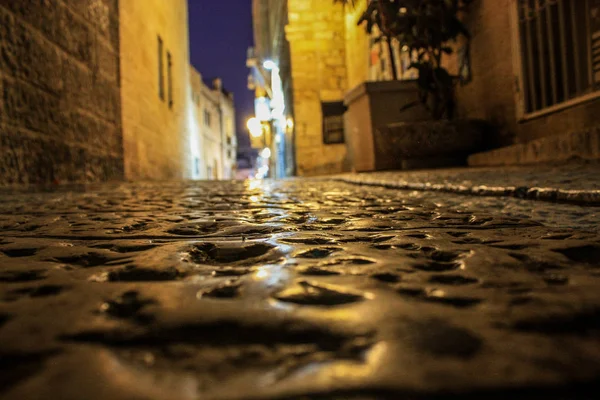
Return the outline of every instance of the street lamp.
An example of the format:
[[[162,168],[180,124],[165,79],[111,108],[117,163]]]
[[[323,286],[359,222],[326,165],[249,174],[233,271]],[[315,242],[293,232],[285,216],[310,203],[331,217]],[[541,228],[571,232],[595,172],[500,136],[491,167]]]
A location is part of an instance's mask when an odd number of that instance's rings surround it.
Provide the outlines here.
[[[246,125],[250,133],[253,137],[259,137],[263,135],[263,131],[262,124],[259,119],[253,117],[249,119],[248,120]]]
[[[261,151],[260,156],[264,159],[269,159],[271,156],[271,150],[267,147],[266,147]]]
[[[278,69],[277,65],[274,61],[270,60],[266,60],[263,64],[263,68],[267,70],[274,70]]]

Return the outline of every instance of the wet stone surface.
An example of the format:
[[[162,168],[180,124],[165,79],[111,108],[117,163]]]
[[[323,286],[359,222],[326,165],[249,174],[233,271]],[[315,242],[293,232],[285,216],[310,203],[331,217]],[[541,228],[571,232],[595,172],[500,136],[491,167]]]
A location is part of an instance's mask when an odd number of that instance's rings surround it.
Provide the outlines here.
[[[88,187],[69,192],[2,194],[0,213],[0,397],[10,399],[184,399],[431,398],[595,398],[600,372],[600,236],[594,231],[546,226],[534,219],[509,217],[474,201],[459,206],[438,193],[439,199],[410,196],[406,192],[320,180],[295,180],[283,182],[147,184]]]

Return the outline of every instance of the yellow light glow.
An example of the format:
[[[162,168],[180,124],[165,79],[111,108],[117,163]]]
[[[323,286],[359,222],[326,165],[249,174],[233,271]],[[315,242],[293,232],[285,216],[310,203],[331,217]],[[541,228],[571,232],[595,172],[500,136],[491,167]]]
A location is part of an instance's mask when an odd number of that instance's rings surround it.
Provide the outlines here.
[[[292,118],[288,118],[286,122],[286,126],[290,129],[292,129],[294,126],[294,122]]]
[[[261,121],[254,117],[253,117],[249,119],[248,120],[246,125],[250,133],[253,137],[258,137],[262,136],[263,133]]]
[[[262,158],[267,159],[271,157],[271,150],[269,148],[265,148],[261,151],[260,155]]]
[[[268,277],[269,276],[269,272],[265,269],[261,269],[256,273],[256,277],[260,279],[264,279]]]

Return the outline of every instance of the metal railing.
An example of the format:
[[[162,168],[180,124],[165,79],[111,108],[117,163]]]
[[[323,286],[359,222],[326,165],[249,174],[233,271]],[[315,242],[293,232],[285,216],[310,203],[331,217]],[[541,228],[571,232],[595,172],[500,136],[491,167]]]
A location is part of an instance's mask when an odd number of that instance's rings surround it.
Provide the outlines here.
[[[532,113],[552,107],[597,91],[600,77],[600,0],[518,0],[519,32],[521,51],[525,113]]]

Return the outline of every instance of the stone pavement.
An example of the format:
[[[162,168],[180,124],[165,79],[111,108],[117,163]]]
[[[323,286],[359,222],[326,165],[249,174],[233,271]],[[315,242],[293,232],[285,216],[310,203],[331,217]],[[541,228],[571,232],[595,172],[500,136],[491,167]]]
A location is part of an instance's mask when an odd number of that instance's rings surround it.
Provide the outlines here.
[[[565,164],[478,168],[458,168],[416,171],[398,171],[339,175],[337,179],[346,182],[408,190],[422,190],[469,195],[513,197],[517,198],[586,205],[600,206],[600,164],[596,162],[572,162]]]
[[[420,197],[411,192],[353,185],[329,180],[295,180],[275,182],[224,182],[102,185],[35,193],[0,193],[0,399],[400,399],[444,398],[479,399],[556,399],[595,398],[600,385],[600,237],[596,230],[564,228],[542,223],[553,211],[536,218],[518,218],[470,197],[440,194]],[[530,208],[557,210],[558,204],[528,202]]]

